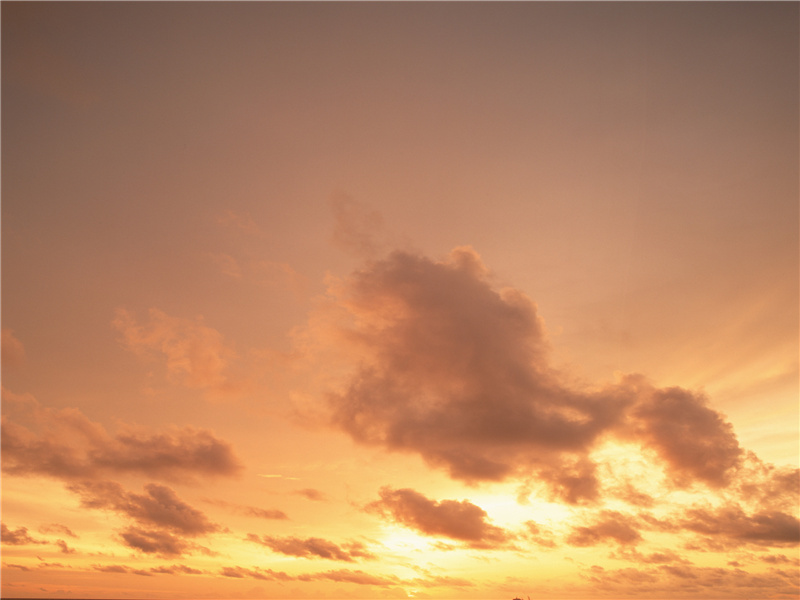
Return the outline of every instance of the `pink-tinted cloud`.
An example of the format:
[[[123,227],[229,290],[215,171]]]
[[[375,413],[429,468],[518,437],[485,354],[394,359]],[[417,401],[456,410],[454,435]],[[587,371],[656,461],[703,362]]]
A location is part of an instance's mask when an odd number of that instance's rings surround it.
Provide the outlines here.
[[[196,575],[203,574],[203,571],[198,569],[192,568],[185,565],[175,564],[169,566],[152,567],[150,571],[155,574],[185,574]]]
[[[318,538],[308,538],[260,536],[248,533],[247,540],[266,546],[275,552],[291,556],[307,558],[320,558],[350,562],[360,558],[371,559],[376,558],[374,554],[370,553],[363,543],[355,541],[340,545],[330,541]]]
[[[165,361],[167,373],[174,379],[191,388],[221,391],[232,391],[237,387],[230,375],[231,362],[236,356],[233,348],[226,344],[219,332],[203,323],[202,318],[187,319],[170,316],[155,308],[150,309],[148,322],[140,324],[132,313],[120,307],[112,324],[122,334],[124,344],[132,351],[142,356],[161,355]]]
[[[375,256],[384,248],[380,239],[383,235],[383,219],[377,211],[368,210],[365,206],[348,196],[342,194],[338,194],[330,199],[329,204],[335,220],[335,228],[331,239],[336,246],[361,258],[370,258]]]
[[[43,540],[38,540],[29,536],[27,527],[20,527],[14,530],[7,527],[4,523],[0,523],[0,539],[3,544],[12,545],[44,544],[49,543]]]
[[[19,397],[4,390],[1,443],[3,472],[17,475],[46,475],[64,480],[94,478],[110,473],[136,473],[163,480],[183,480],[203,476],[233,476],[242,469],[229,444],[217,438],[209,431],[190,428],[177,429],[169,433],[154,434],[132,431],[110,435],[103,426],[90,420],[77,409],[54,410],[42,407],[32,398]]]
[[[73,538],[79,537],[69,528],[67,526],[55,523],[39,527],[38,530],[41,533],[59,534],[63,534]]]
[[[239,213],[229,209],[217,215],[215,219],[218,224],[227,227],[235,228],[239,232],[251,235],[259,235],[262,233],[260,228],[250,215],[249,213]]]
[[[503,545],[511,539],[511,534],[501,528],[489,523],[487,514],[482,508],[465,500],[461,501],[451,500],[434,501],[411,489],[394,490],[385,486],[380,491],[380,499],[367,505],[364,510],[385,516],[395,522],[430,536],[440,536],[469,543],[473,547],[490,547]]]

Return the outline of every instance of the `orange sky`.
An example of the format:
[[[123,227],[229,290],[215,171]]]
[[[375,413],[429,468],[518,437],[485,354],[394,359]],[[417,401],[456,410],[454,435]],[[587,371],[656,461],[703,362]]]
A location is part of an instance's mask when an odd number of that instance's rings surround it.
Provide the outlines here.
[[[115,598],[550,598],[797,598],[800,591],[798,355],[798,3],[2,3],[2,597]]]

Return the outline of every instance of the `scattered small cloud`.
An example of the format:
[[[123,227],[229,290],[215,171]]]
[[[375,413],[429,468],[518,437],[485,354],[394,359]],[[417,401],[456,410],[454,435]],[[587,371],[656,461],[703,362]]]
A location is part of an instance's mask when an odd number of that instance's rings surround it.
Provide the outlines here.
[[[247,540],[263,545],[280,554],[305,558],[321,558],[349,562],[353,562],[357,559],[373,559],[377,557],[367,550],[366,546],[362,543],[357,541],[350,542],[340,545],[330,541],[319,538],[304,538],[291,537],[259,536],[251,533],[247,535]]]
[[[411,489],[393,489],[385,487],[380,490],[380,499],[365,506],[365,510],[386,517],[395,522],[430,536],[440,536],[468,543],[471,547],[486,548],[501,546],[514,537],[510,533],[488,522],[486,511],[466,500],[459,501],[451,500],[434,501]]]
[[[301,496],[309,500],[319,502],[327,500],[327,496],[319,490],[311,488],[306,488],[302,489],[296,490],[293,493]]]
[[[4,523],[0,523],[0,539],[3,544],[12,545],[46,544],[48,542],[44,540],[38,540],[30,536],[26,527],[20,527],[14,530],[7,527]]]
[[[112,326],[123,335],[123,344],[133,352],[143,357],[162,356],[165,361],[167,374],[187,387],[225,392],[235,391],[237,387],[231,376],[231,363],[236,357],[235,351],[225,341],[218,331],[206,325],[202,318],[188,319],[170,316],[155,308],[150,309],[147,323],[140,324],[132,313],[123,308],[118,308]]]

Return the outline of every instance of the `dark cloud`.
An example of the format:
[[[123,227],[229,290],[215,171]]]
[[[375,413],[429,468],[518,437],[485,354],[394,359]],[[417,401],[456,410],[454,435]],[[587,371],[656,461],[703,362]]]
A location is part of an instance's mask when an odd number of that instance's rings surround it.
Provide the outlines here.
[[[14,530],[9,529],[4,523],[0,523],[0,539],[3,544],[12,545],[47,544],[47,542],[43,540],[38,540],[33,538],[29,535],[26,527],[20,527]]]
[[[352,562],[359,558],[374,559],[375,555],[367,551],[366,547],[363,543],[355,541],[340,546],[333,542],[318,538],[308,538],[260,536],[248,533],[247,540],[266,546],[275,552],[291,556],[309,558],[313,557]]]
[[[11,568],[15,568],[24,571],[30,571],[30,568],[26,566],[17,564],[7,563],[3,563],[3,566]]]
[[[77,552],[74,548],[70,548],[64,540],[58,539],[55,543],[59,548],[62,553],[69,554]]]
[[[145,525],[167,529],[184,535],[195,536],[219,531],[219,526],[213,523],[201,512],[182,501],[171,488],[158,484],[148,484],[144,487],[146,494],[138,494],[127,492],[119,483],[108,481],[89,481],[69,485],[68,489],[78,494],[84,507],[111,510],[128,516]]]
[[[726,545],[739,545],[752,544],[764,546],[794,546],[800,544],[800,522],[795,516],[777,511],[760,511],[750,514],[745,513],[739,505],[729,505],[716,509],[694,508],[686,511],[679,523],[681,527],[697,533],[718,538],[719,543]]]
[[[330,287],[331,301],[346,313],[332,342],[338,349],[351,348],[358,365],[343,385],[328,395],[332,423],[360,443],[420,454],[428,463],[446,469],[452,477],[468,482],[504,480],[511,477],[538,482],[551,498],[575,504],[599,500],[601,491],[592,452],[598,442],[611,438],[639,444],[650,451],[675,486],[688,487],[698,482],[716,489],[730,484],[743,466],[744,455],[729,423],[699,394],[677,387],[659,389],[640,376],[629,376],[603,388],[580,390],[549,365],[547,338],[535,305],[522,291],[498,288],[477,254],[471,248],[456,248],[446,260],[437,262],[413,253],[397,251],[383,259],[372,261],[346,279]],[[623,491],[627,501],[640,506],[652,504],[652,499],[630,487]]]
[[[235,513],[247,516],[270,520],[285,520],[289,518],[285,512],[277,509],[267,509],[246,505],[242,505],[221,500],[206,499],[205,497],[204,501],[213,505],[225,508]]]
[[[41,407],[35,400],[28,398],[23,401],[9,401],[4,397],[1,446],[3,472],[16,475],[45,475],[64,480],[95,478],[107,473],[127,474],[134,473],[162,480],[184,480],[202,476],[231,476],[238,473],[241,467],[229,444],[216,438],[211,432],[188,427],[168,433],[149,434],[138,432],[125,432],[112,436],[98,423],[91,421],[75,408],[56,410]]]
[[[364,510],[385,516],[395,522],[430,536],[441,536],[465,542],[474,547],[489,547],[503,545],[513,537],[501,528],[489,523],[487,519],[487,513],[480,507],[468,501],[444,500],[437,502],[411,489],[403,489],[395,490],[385,487],[380,490],[380,499],[367,505]]]
[[[641,533],[631,525],[632,520],[630,515],[625,515],[616,511],[604,510],[596,517],[592,523],[585,526],[574,527],[572,532],[567,538],[567,543],[574,546],[593,546],[600,543],[613,542],[623,545],[635,545],[642,540]]]
[[[393,576],[379,576],[370,574],[360,570],[356,570],[341,569],[317,573],[297,576],[297,580],[301,581],[324,580],[362,585],[389,586],[401,583],[397,577]]]

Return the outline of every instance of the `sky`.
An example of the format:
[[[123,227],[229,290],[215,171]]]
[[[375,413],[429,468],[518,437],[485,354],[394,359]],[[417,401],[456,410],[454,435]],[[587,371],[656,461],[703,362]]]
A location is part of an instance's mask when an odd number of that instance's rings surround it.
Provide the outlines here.
[[[272,3],[56,3],[2,2],[2,596],[19,598],[294,599],[669,599],[797,598],[800,591],[800,504],[798,139],[799,5],[793,2],[683,3]]]

